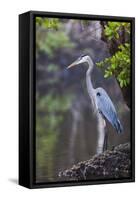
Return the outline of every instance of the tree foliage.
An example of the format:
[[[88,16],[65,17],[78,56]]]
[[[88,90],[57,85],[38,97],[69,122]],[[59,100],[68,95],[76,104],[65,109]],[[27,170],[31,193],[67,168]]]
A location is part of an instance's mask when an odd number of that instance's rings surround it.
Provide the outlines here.
[[[113,42],[117,44],[117,47],[115,51],[112,56],[109,57],[98,63],[96,65],[104,69],[104,77],[107,78],[113,76],[115,76],[121,88],[126,87],[130,84],[130,67],[131,63],[130,56],[130,23],[118,22],[109,22],[105,25],[104,29],[104,33],[107,39],[107,42]]]
[[[36,26],[37,30],[36,35],[36,53],[44,52],[45,54],[51,58],[55,57],[54,56],[54,54],[56,54],[59,49],[69,49],[74,47],[74,43],[71,42],[70,39],[65,31],[63,27],[63,23],[58,19],[54,18],[47,18],[37,17],[36,20]]]
[[[47,34],[47,38],[46,36],[42,42],[42,39],[39,43],[40,49],[45,52],[48,56],[52,57],[54,56],[54,52],[55,54],[59,49],[64,48],[72,48],[74,46],[72,42],[70,42],[69,37],[63,32],[58,31],[57,33],[56,31],[56,35],[54,32],[48,32]]]
[[[59,20],[58,18],[46,18],[42,17],[44,18],[40,17],[36,17],[36,26],[41,26],[39,27],[46,29],[44,28],[48,29],[52,29],[53,31],[53,29],[57,30],[58,29],[60,25]]]

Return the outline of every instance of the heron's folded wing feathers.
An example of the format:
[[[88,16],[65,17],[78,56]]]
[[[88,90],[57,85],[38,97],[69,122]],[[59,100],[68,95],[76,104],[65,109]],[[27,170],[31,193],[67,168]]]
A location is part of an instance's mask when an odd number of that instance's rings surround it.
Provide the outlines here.
[[[99,110],[102,114],[112,125],[116,130],[119,133],[123,132],[122,131],[122,126],[117,116],[117,114],[114,106],[110,98],[106,92],[104,92],[104,95],[102,95],[98,98],[97,99],[98,108]]]

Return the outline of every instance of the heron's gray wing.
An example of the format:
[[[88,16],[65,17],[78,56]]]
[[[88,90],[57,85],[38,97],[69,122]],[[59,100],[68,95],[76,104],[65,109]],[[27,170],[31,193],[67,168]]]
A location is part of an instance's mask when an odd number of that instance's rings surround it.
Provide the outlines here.
[[[104,93],[103,93],[99,96],[97,96],[97,102],[98,108],[99,110],[102,114],[112,125],[115,129],[116,129],[117,133],[121,133],[122,131],[122,126],[117,116],[117,113],[113,104],[110,98],[106,92],[105,90]]]

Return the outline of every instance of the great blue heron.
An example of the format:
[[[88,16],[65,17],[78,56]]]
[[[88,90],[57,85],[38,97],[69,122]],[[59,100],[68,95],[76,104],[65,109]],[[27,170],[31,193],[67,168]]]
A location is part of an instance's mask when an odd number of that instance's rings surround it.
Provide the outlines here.
[[[91,79],[91,75],[94,65],[94,64],[90,56],[86,55],[81,55],[77,60],[67,67],[68,68],[70,68],[83,63],[87,63],[88,65],[88,69],[86,73],[86,82],[88,93],[90,97],[92,105],[93,110],[97,117],[98,125],[98,129],[99,135],[97,149],[97,153],[102,153],[104,149],[105,151],[107,148],[107,133],[105,132],[105,128],[106,124],[105,119],[107,119],[116,130],[116,132],[120,134],[123,131],[122,126],[120,122],[115,108],[112,101],[111,100],[106,91],[102,88],[101,87],[99,88],[94,89]]]

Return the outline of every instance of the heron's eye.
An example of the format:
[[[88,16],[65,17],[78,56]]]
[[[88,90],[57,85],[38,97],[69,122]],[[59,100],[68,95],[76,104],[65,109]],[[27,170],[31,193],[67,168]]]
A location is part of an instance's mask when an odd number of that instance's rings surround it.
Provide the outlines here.
[[[97,91],[97,96],[101,96],[102,95],[98,92]]]

